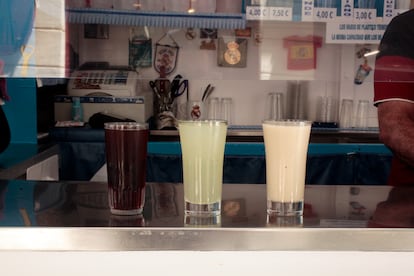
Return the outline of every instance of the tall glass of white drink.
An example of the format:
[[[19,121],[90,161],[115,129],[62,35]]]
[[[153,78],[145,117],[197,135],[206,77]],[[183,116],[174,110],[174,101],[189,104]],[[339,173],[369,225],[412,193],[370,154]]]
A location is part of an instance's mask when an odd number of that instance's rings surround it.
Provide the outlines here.
[[[227,122],[223,120],[196,120],[192,121],[187,120],[178,122],[178,126],[182,152],[185,213],[189,215],[215,216],[220,215],[221,211],[222,181],[223,171],[224,150],[227,132]]]
[[[300,120],[269,120],[262,122],[265,148],[266,170],[267,208],[268,214],[274,214],[284,216],[303,215],[305,179],[307,154],[311,128],[311,122]]]

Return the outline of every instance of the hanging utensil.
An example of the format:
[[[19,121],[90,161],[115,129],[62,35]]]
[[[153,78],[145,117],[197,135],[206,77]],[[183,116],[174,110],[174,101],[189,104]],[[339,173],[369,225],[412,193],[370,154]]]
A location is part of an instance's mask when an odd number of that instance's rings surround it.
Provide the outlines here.
[[[157,97],[159,99],[161,99],[161,95],[154,81],[150,81],[149,83],[154,93]]]
[[[184,80],[180,82],[177,87],[171,90],[172,99],[174,100],[176,98],[180,96],[186,92],[188,91],[188,80]]]
[[[208,91],[204,100],[206,101],[208,98],[213,92],[215,88],[214,86],[211,86]]]
[[[155,85],[157,88],[159,92],[162,97],[168,97],[170,96],[171,88],[171,84],[170,80],[164,78],[160,78],[156,80],[155,81]]]
[[[214,89],[214,85],[213,87],[211,84],[209,84],[204,91],[204,92],[202,96],[202,101],[208,100],[206,99],[210,96]]]
[[[178,91],[178,88],[180,84],[181,80],[183,77],[179,74],[177,74],[173,79],[171,83],[171,92],[174,93],[177,89]]]
[[[207,93],[208,92],[211,85],[212,84],[208,84],[208,85],[204,91],[202,95],[202,100],[203,102],[205,98]]]
[[[153,89],[153,91],[155,91],[159,94],[157,95],[158,99],[158,105],[159,111],[163,112],[164,111],[170,110],[172,109],[171,105],[172,101],[171,92],[171,82],[167,79],[161,74],[159,78],[154,81],[150,81],[152,82],[150,84]]]

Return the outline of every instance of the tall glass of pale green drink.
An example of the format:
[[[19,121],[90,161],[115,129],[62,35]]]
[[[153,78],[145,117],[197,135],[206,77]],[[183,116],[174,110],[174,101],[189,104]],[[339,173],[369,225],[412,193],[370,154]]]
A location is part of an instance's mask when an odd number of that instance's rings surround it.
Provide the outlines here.
[[[214,216],[220,215],[221,211],[222,182],[223,174],[223,169],[224,151],[227,132],[227,121],[221,120],[184,120],[178,122],[178,126],[182,153],[184,190],[185,213],[189,215]]]

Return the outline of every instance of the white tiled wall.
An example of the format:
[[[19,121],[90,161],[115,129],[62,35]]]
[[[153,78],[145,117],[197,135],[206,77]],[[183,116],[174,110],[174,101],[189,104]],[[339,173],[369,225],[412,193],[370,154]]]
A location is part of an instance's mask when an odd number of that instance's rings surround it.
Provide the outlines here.
[[[324,36],[325,25],[320,23],[270,22],[260,24],[256,23],[251,25],[252,35],[248,41],[247,64],[246,68],[226,68],[217,66],[217,52],[209,50],[200,50],[201,41],[198,37],[193,40],[186,40],[185,35],[186,29],[175,30],[156,28],[149,28],[153,45],[168,31],[180,47],[177,68],[169,77],[172,79],[174,75],[179,73],[190,80],[190,99],[200,99],[203,89],[210,83],[215,86],[214,97],[233,97],[235,119],[233,123],[239,125],[253,125],[260,124],[265,115],[266,95],[270,92],[287,92],[287,80],[295,80],[307,82],[308,88],[308,117],[312,120],[316,120],[317,102],[319,96],[333,96],[338,99],[347,98],[354,99],[355,103],[360,99],[368,99],[372,104],[373,92],[372,72],[362,85],[354,85],[354,79],[355,73],[361,61],[356,58],[356,50],[361,45],[350,45],[328,44],[322,43],[322,47],[317,50],[317,68],[313,70],[287,70],[287,49],[283,47],[283,38],[290,35],[308,36],[306,35]],[[128,65],[128,40],[129,28],[122,26],[110,26],[109,33],[109,39],[83,39],[83,27],[79,25],[72,25],[71,32],[75,47],[80,55],[80,63],[88,61],[107,61],[114,65]],[[153,68],[144,68],[139,71],[144,86],[149,89],[147,85],[149,80],[157,78],[157,74]],[[371,107],[369,117],[369,126],[377,127],[376,111],[375,107]],[[234,36],[233,30],[219,30],[219,36]],[[256,44],[253,38],[256,34],[260,34],[263,42]],[[369,63],[373,68],[374,58],[370,58]]]
[[[35,56],[36,76],[41,77],[65,77],[65,25],[64,4],[64,0],[36,0],[37,7],[36,12],[34,25],[35,37]]]

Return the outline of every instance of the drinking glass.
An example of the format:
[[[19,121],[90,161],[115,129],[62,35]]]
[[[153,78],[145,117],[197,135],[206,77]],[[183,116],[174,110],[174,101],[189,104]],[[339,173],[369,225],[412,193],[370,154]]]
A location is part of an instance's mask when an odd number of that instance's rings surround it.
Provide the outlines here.
[[[143,215],[142,214],[138,214],[138,215],[129,216],[111,215],[109,219],[109,226],[112,227],[144,227],[145,225],[145,220]]]
[[[307,155],[311,126],[312,122],[303,120],[265,120],[263,123],[263,130],[265,149],[266,171],[267,207],[268,214],[274,214],[284,216],[303,215],[305,179]]]
[[[336,98],[329,96],[320,96],[318,99],[317,122],[323,122],[328,123],[337,122],[338,115],[338,102]]]
[[[208,119],[220,119],[220,102],[219,98],[215,97],[213,97],[208,100]]]
[[[109,206],[112,214],[119,215],[134,215],[142,213],[145,198],[146,176],[146,168],[147,146],[149,133],[148,124],[131,122],[113,122],[104,124],[105,132],[105,142],[108,180],[108,192]]]
[[[184,190],[185,213],[189,215],[212,216],[220,215],[221,211],[222,181],[223,171],[224,152],[227,130],[227,122],[223,120],[209,120],[191,121],[187,120],[178,122],[178,126],[182,153]]]
[[[308,83],[300,81],[288,81],[287,102],[287,117],[292,119],[305,120],[308,118]]]
[[[357,111],[355,121],[355,127],[360,128],[367,128],[368,126],[368,121],[369,105],[369,101],[367,100],[359,100],[358,103],[357,107]]]
[[[352,127],[353,109],[354,103],[352,99],[343,99],[341,105],[340,117],[339,122],[339,126],[342,128],[348,128]]]
[[[266,109],[267,114],[265,119],[268,120],[275,120],[284,119],[285,115],[284,114],[284,104],[283,99],[284,101],[283,93],[269,93],[267,96],[267,111]]]
[[[208,228],[221,227],[221,215],[213,216],[202,216],[194,215],[196,216],[189,215],[185,215],[184,220],[184,226],[187,227],[204,228]]]
[[[221,101],[221,119],[225,120],[230,125],[232,124],[233,114],[233,103],[232,98],[222,98]]]
[[[267,214],[266,227],[278,227],[276,228],[283,227],[303,227],[303,216],[280,216],[276,214]]]

